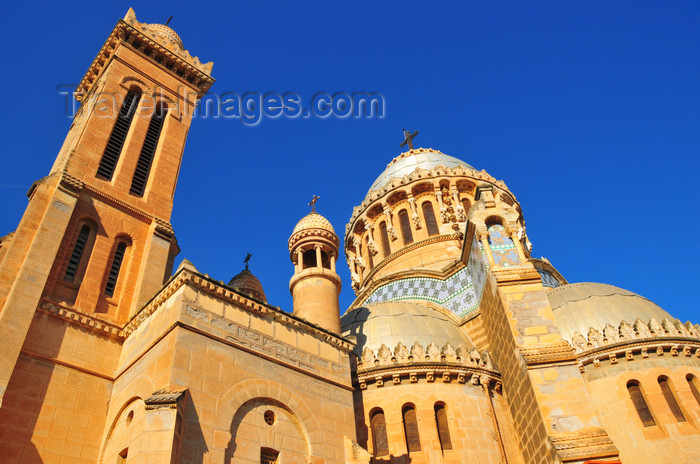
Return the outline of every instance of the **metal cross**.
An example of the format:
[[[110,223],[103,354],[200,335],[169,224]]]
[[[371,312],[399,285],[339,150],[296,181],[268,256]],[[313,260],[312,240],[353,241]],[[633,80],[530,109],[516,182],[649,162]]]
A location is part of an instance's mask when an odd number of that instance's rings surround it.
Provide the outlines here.
[[[165,24],[167,27],[169,23],[173,18],[173,16],[170,16],[168,20],[167,20]]]
[[[244,258],[245,268],[247,271],[249,267],[249,262],[252,257],[252,254],[248,253],[245,259]]]
[[[414,149],[412,141],[414,137],[418,135],[419,131],[415,131],[411,134],[409,130],[403,129],[405,139],[400,145],[401,149],[402,148],[408,144],[409,150],[413,150]]]
[[[308,205],[312,207],[312,211],[310,212],[314,213],[315,211],[315,205],[318,200],[320,197],[316,195],[313,195],[311,202]]]

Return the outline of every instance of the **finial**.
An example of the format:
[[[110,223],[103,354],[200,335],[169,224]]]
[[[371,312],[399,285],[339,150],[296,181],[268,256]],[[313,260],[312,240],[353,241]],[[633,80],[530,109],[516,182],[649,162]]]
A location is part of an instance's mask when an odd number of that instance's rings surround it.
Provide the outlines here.
[[[414,137],[418,135],[419,132],[417,130],[412,133],[409,131],[405,129],[403,129],[404,135],[405,140],[400,144],[401,149],[402,148],[408,144],[409,150],[413,150],[414,149],[412,141]]]
[[[173,19],[173,16],[170,16],[168,20],[166,21],[165,26],[168,26],[169,22]]]
[[[308,205],[312,207],[312,213],[315,213],[315,205],[318,200],[320,197],[316,195],[313,195],[311,202]]]
[[[245,268],[247,271],[249,267],[249,262],[252,257],[252,254],[248,253],[245,259],[244,258]]]

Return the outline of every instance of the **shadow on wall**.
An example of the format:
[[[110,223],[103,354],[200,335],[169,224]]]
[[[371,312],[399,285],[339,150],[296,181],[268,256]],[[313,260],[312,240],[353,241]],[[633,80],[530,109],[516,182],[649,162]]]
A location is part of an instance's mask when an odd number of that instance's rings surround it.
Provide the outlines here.
[[[202,464],[204,461],[204,456],[209,452],[205,439],[201,430],[201,426],[197,412],[197,407],[193,400],[192,395],[188,393],[186,398],[189,403],[185,405],[184,418],[184,426],[181,450],[181,462],[184,464]]]
[[[375,458],[371,459],[371,464],[409,464],[413,461],[408,454],[398,456],[390,455],[389,457]]]

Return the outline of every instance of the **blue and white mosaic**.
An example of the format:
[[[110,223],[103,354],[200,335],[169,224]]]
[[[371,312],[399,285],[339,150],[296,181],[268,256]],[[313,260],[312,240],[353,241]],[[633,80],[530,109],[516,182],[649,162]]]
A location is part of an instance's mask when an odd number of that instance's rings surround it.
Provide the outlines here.
[[[537,269],[541,277],[543,286],[548,287],[555,288],[561,285],[560,283],[553,275],[546,271],[539,269]]]
[[[481,244],[474,239],[472,243],[471,251],[467,266],[445,280],[426,277],[407,278],[388,283],[378,288],[365,300],[363,304],[387,301],[392,301],[410,299],[427,300],[445,307],[460,317],[467,315],[478,308],[482,296],[488,273],[487,259]]]

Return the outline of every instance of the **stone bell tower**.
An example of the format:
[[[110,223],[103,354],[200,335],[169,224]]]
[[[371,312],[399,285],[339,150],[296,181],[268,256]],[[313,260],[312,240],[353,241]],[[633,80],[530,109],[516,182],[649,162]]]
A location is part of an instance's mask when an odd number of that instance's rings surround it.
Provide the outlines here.
[[[185,50],[179,36],[166,25],[139,23],[132,9],[119,21],[100,49],[77,88],[75,96],[81,104],[49,175],[35,182],[28,194],[29,203],[19,226],[9,238],[2,241],[0,260],[0,335],[4,348],[0,354],[0,400],[36,313],[72,314],[72,319],[119,330],[160,288],[170,275],[174,258],[179,251],[170,220],[175,188],[186,138],[196,102],[212,86],[211,63],[203,64]]]
[[[293,313],[306,320],[334,333],[340,333],[339,296],[341,288],[341,281],[335,269],[336,261],[338,256],[339,240],[330,222],[313,208],[312,212],[300,220],[294,229],[288,243],[290,252],[290,257],[295,266],[295,271],[290,281],[290,291],[293,297]]]

